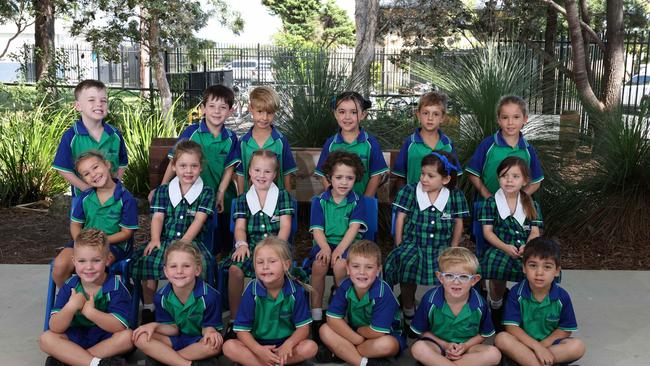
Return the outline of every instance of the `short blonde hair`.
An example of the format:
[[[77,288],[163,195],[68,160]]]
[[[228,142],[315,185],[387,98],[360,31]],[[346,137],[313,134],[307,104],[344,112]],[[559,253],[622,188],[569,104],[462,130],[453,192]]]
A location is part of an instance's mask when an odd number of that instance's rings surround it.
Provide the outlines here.
[[[449,247],[438,258],[440,272],[443,271],[450,266],[455,265],[460,265],[471,274],[476,274],[478,269],[479,263],[477,257],[469,249],[462,247]]]
[[[376,258],[378,266],[382,264],[382,255],[381,250],[377,244],[372,241],[363,239],[356,242],[351,245],[348,250],[348,259],[354,256],[360,256],[368,258]]]
[[[249,98],[249,103],[253,108],[257,108],[270,113],[274,113],[278,111],[280,106],[280,99],[276,91],[272,88],[268,86],[258,86],[251,91]]]
[[[94,248],[107,255],[109,250],[108,236],[102,231],[98,229],[91,228],[87,229],[83,229],[77,236],[74,241],[74,247],[81,247]]]
[[[177,240],[172,242],[164,252],[164,260],[165,264],[166,264],[171,253],[177,251],[186,253],[190,255],[193,259],[198,268],[202,268],[202,254],[196,246],[189,242],[182,240]]]

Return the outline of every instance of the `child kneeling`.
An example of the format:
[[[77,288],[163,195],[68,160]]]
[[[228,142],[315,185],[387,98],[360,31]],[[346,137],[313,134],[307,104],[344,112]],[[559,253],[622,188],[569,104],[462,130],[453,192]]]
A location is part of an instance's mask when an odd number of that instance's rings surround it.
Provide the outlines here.
[[[479,263],[475,255],[467,248],[453,247],[445,250],[438,259],[440,271],[435,273],[442,285],[429,290],[423,297],[410,327],[420,338],[411,346],[411,353],[415,359],[425,365],[463,365],[490,366],[499,364],[502,355],[496,347],[483,344],[484,340],[495,333],[488,307],[485,300],[473,287],[481,278],[476,274]]]
[[[349,278],[344,280],[334,296],[327,311],[327,323],[320,327],[320,337],[322,342],[337,356],[351,365],[367,366],[393,364],[389,358],[396,356],[407,346],[401,328],[401,315],[398,302],[388,284],[377,277],[381,270],[381,252],[377,244],[367,240],[361,240],[349,247],[346,267]]]

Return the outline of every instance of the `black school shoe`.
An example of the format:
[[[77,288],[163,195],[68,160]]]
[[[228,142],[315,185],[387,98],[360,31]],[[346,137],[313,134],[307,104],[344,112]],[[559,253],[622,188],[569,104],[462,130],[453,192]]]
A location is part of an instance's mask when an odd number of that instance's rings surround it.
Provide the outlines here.
[[[317,320],[311,322],[311,332],[312,340],[317,343],[317,345],[321,346],[323,344],[320,338],[319,330],[321,326],[325,323],[325,319]]]
[[[191,366],[213,366],[217,365],[217,362],[215,358],[211,357],[206,359],[200,360],[196,360],[191,362]]]
[[[237,336],[235,331],[234,330],[234,324],[233,322],[229,322],[224,335],[224,343],[226,339],[227,340],[232,339],[237,339]]]
[[[115,356],[111,357],[100,359],[99,366],[125,366],[127,365],[126,360],[122,357],[118,356]]]
[[[145,356],[145,366],[164,366],[164,364],[160,362],[149,356]]]
[[[326,346],[322,344],[319,344],[317,353],[315,357],[316,361],[320,364],[321,363],[343,363],[344,361],[339,358]]]
[[[369,358],[367,362],[367,366],[395,366],[398,364],[397,363],[393,357],[389,357],[385,358]]]
[[[66,364],[51,356],[48,356],[45,363],[45,366],[66,366]]]
[[[144,309],[143,309],[141,313],[141,325],[148,324],[146,323],[151,323],[155,321],[155,315],[153,311],[152,310]]]

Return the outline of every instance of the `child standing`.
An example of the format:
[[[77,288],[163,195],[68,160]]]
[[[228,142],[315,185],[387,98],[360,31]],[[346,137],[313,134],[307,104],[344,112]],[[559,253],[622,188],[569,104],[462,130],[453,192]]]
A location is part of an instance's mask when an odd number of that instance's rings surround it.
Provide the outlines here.
[[[248,192],[239,196],[236,200],[233,215],[235,222],[235,229],[234,233],[235,241],[234,249],[224,262],[223,266],[229,269],[228,284],[228,295],[231,314],[231,322],[227,329],[226,338],[233,338],[232,322],[236,317],[240,302],[244,284],[244,277],[253,277],[254,271],[250,256],[259,242],[269,236],[277,236],[281,239],[287,241],[291,232],[292,218],[294,211],[292,198],[286,190],[279,188],[274,182],[278,172],[279,164],[276,154],[269,150],[257,150],[252,153],[249,165],[249,176],[248,180],[252,185]]]
[[[174,365],[213,365],[208,359],[220,353],[223,339],[219,332],[222,328],[221,317],[221,300],[219,292],[198,278],[202,270],[202,254],[192,243],[179,240],[172,243],[165,252],[165,260],[164,271],[169,283],[155,294],[156,321],[138,327],[133,333],[134,344],[149,357],[165,364]]]
[[[192,140],[201,146],[206,157],[205,166],[201,173],[201,177],[205,185],[213,189],[215,193],[215,205],[219,214],[217,227],[225,228],[229,226],[231,202],[236,196],[236,190],[232,179],[235,165],[239,162],[235,156],[235,152],[237,144],[237,137],[235,133],[225,127],[224,123],[233,111],[232,107],[235,99],[233,91],[228,87],[221,85],[213,85],[204,90],[201,105],[203,117],[199,123],[188,126],[181,134],[178,140]],[[229,230],[218,230],[215,234],[221,238],[216,242],[225,243],[232,243],[232,236]],[[172,164],[168,164],[161,184],[167,184],[175,175]],[[168,155],[170,161],[173,157],[173,148]],[[149,198],[150,202],[154,192],[152,189]],[[220,248],[222,252],[224,248]]]
[[[441,123],[445,121],[446,115],[447,96],[443,93],[434,91],[425,94],[420,97],[416,113],[416,115],[421,126],[413,134],[406,138],[403,144],[393,168],[392,173],[406,181],[406,184],[417,184],[419,180],[421,172],[420,168],[422,159],[436,150],[441,150],[450,153],[453,158],[452,162],[458,167],[460,167],[454,146],[450,138],[446,136],[440,128]]]
[[[380,248],[373,242],[361,239],[350,247],[346,268],[349,278],[343,281],[333,298],[327,311],[327,323],[320,328],[320,337],[324,344],[337,356],[351,365],[367,366],[393,364],[388,358],[398,355],[406,346],[401,330],[401,316],[398,303],[389,285],[378,277],[382,267]]]
[[[314,321],[314,332],[318,332],[318,328],[322,323],[322,306],[325,283],[325,278],[330,267],[334,272],[335,287],[339,286],[346,275],[346,266],[347,250],[352,243],[361,238],[361,234],[367,230],[367,223],[366,210],[361,197],[353,191],[354,184],[360,180],[363,175],[364,169],[359,157],[353,153],[341,150],[330,153],[321,168],[330,185],[326,191],[319,196],[312,198],[311,205],[310,230],[313,236],[313,246],[307,264],[312,269],[311,282],[314,289],[311,294],[312,317]]]
[[[247,175],[253,151],[263,149],[270,150],[276,154],[279,165],[278,173],[279,177],[277,185],[280,189],[292,190],[291,175],[298,170],[288,142],[285,136],[275,129],[272,123],[275,115],[280,106],[279,96],[273,89],[267,86],[255,87],[250,95],[249,101],[250,110],[254,125],[241,139],[237,145],[236,158],[241,163],[236,167],[237,181],[237,194],[241,195],[249,189],[251,184]]]
[[[121,180],[128,162],[126,146],[121,133],[113,126],[103,121],[108,113],[108,103],[107,88],[101,81],[88,79],[80,82],[74,89],[75,101],[75,108],[80,114],[80,119],[73,124],[63,135],[56,152],[52,166],[71,184],[73,197],[91,188],[89,184],[81,179],[75,168],[75,162],[82,153],[88,150],[99,150],[111,165],[111,174]]]
[[[128,190],[124,188],[119,180],[112,178],[110,171],[111,165],[98,150],[88,150],[78,157],[75,165],[75,169],[83,180],[92,188],[81,193],[75,201],[71,214],[70,230],[72,238],[76,238],[83,228],[95,228],[104,231],[108,236],[109,250],[110,248],[108,265],[126,258],[130,254],[132,237],[134,232],[138,227],[138,221],[137,202]],[[74,266],[72,259],[74,241],[71,241],[55,258],[52,270],[52,278],[59,289],[73,272]]]
[[[213,260],[211,254],[202,242],[205,230],[204,225],[209,215],[213,214],[214,200],[214,194],[211,188],[203,184],[200,176],[203,158],[202,147],[195,142],[184,140],[176,145],[171,164],[176,176],[170,183],[161,185],[156,189],[151,206],[152,219],[151,226],[151,239],[147,246],[136,251],[133,256],[134,260],[130,263],[132,278],[143,280],[143,323],[152,320],[154,307],[153,296],[157,288],[157,280],[164,278],[163,263],[165,250],[172,240],[181,240],[193,243],[203,254],[203,269]]]
[[[106,272],[109,252],[107,235],[98,229],[83,229],[76,238],[73,253],[73,260],[76,274],[68,280],[57,294],[49,322],[50,330],[40,335],[39,342],[41,350],[49,355],[46,365],[55,366],[67,364],[84,366],[109,365],[126,365],[125,359],[115,356],[128,352],[133,346],[131,339],[132,332],[128,327],[129,312],[131,296],[119,277]]]
[[[577,330],[577,323],[569,294],[556,283],[555,279],[560,273],[560,247],[555,241],[545,238],[537,238],[530,241],[526,246],[523,253],[525,279],[510,290],[503,321],[507,331],[498,334],[494,344],[507,356],[521,365],[549,365],[561,363],[573,363],[585,354],[585,344],[579,339],[571,337],[571,333]]]
[[[503,160],[497,168],[500,189],[491,197],[486,200],[478,217],[482,225],[484,238],[490,245],[484,253],[481,264],[481,272],[486,279],[490,279],[490,290],[489,295],[490,305],[494,312],[495,320],[500,320],[502,312],[502,301],[507,281],[517,282],[523,280],[524,276],[520,259],[523,253],[526,243],[539,236],[542,225],[542,218],[540,208],[525,191],[525,187],[530,180],[530,174],[526,162],[518,157],[508,157]]]
[[[229,339],[224,345],[224,353],[231,361],[244,365],[279,365],[298,364],[315,357],[317,350],[317,344],[308,338],[309,332],[308,324],[312,321],[309,315],[309,308],[304,291],[300,283],[292,278],[289,271],[291,266],[291,256],[287,242],[276,237],[267,237],[257,244],[253,253],[253,259],[256,278],[249,283],[244,292],[235,321],[234,329],[237,333],[237,339]]]
[[[360,126],[360,122],[367,116],[367,111],[371,106],[371,102],[362,97],[359,93],[349,91],[338,95],[335,99],[333,104],[334,114],[339,126],[339,131],[325,142],[316,167],[315,174],[320,177],[325,190],[329,185],[323,166],[330,153],[337,150],[344,150],[354,153],[361,159],[364,171],[361,177],[355,184],[353,190],[356,194],[374,197],[381,181],[381,177],[388,169],[379,144],[374,137],[370,135]]]
[[[487,304],[480,294],[472,287],[481,279],[477,272],[479,263],[475,255],[468,249],[461,247],[453,247],[445,250],[438,259],[441,272],[435,272],[443,287],[436,287],[425,293],[410,328],[421,337],[411,346],[411,353],[416,360],[425,365],[445,365],[490,366],[499,364],[502,355],[496,347],[482,344],[486,339],[495,333]]]

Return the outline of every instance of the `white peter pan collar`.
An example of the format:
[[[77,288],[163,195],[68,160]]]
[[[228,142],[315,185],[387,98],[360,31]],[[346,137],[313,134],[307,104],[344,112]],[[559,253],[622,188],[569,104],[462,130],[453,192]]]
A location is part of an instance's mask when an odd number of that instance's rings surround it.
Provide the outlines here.
[[[190,188],[184,197],[181,192],[180,183],[178,177],[174,177],[170,182],[168,186],[168,190],[171,203],[174,208],[180,203],[183,198],[191,205],[200,195],[203,189],[203,182],[200,176]]]
[[[526,217],[521,201],[521,195],[519,192],[517,198],[517,202],[514,214],[511,214],[505,194],[501,188],[494,195],[496,205],[501,219],[505,219],[510,216],[513,216],[523,227]]]
[[[271,185],[269,188],[263,208],[260,205],[260,200],[253,185],[246,194],[246,199],[249,209],[253,215],[257,214],[260,211],[264,212],[268,217],[273,217],[277,203],[279,195],[279,189],[275,183],[271,183]]]
[[[432,203],[429,198],[428,193],[423,191],[422,186],[419,181],[416,187],[416,196],[418,204],[420,211],[425,211],[428,207],[433,206],[439,211],[442,212],[447,204],[450,194],[449,189],[443,186],[438,194],[436,201]]]

